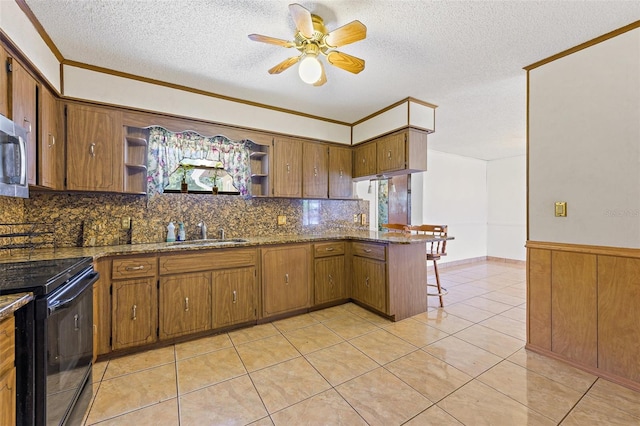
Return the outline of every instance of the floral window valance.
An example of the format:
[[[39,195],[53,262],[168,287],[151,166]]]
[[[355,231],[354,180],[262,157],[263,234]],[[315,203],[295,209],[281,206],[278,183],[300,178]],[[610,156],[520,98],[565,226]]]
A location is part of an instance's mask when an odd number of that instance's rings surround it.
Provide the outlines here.
[[[176,170],[183,159],[203,159],[221,161],[225,170],[233,179],[233,185],[237,188],[241,195],[249,195],[251,177],[250,166],[250,141],[233,141],[223,136],[205,137],[193,131],[177,132],[172,132],[160,127],[149,127],[148,184],[147,191],[149,196],[162,193],[164,188],[169,184],[169,177]]]

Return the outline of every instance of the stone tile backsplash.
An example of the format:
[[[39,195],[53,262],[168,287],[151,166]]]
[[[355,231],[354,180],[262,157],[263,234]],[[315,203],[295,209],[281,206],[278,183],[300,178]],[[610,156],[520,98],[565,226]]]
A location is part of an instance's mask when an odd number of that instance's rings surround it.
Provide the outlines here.
[[[55,232],[56,246],[63,247],[150,243],[165,241],[168,222],[173,221],[177,230],[179,222],[184,222],[187,239],[200,239],[197,225],[201,220],[207,224],[209,238],[216,237],[219,228],[224,228],[226,238],[253,237],[273,235],[306,234],[335,231],[360,230],[369,228],[353,222],[353,215],[363,213],[369,214],[369,202],[361,200],[313,200],[266,198],[247,198],[229,195],[191,194],[163,194],[149,198],[145,196],[118,194],[53,193],[31,191],[29,199],[22,200],[0,197],[0,222],[11,222],[22,221],[50,223]],[[286,216],[286,225],[277,225],[278,215]],[[122,225],[130,222],[130,229]]]

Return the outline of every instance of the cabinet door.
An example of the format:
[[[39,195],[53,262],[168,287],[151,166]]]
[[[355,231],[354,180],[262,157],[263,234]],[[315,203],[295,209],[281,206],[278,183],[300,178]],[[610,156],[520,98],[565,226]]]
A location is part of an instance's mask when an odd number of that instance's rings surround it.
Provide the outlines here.
[[[32,185],[36,184],[36,166],[37,162],[36,151],[37,125],[36,124],[36,88],[37,84],[35,80],[17,61],[12,60],[12,118],[14,123],[26,129],[27,133],[27,155],[28,163],[27,165],[28,183]]]
[[[352,183],[353,171],[352,150],[349,148],[330,146],[329,151],[329,198],[334,199],[339,199],[352,198],[353,194],[353,181]]]
[[[165,339],[207,330],[211,328],[211,272],[185,274],[177,276],[164,277],[160,279],[159,305],[160,325],[159,330],[161,339]]]
[[[310,303],[310,282],[309,271],[310,253],[309,246],[282,247],[262,249],[262,276],[263,298],[263,310],[264,316],[268,316],[308,307]]]
[[[283,138],[278,138],[274,140],[273,176],[273,195],[283,197],[301,197],[302,191],[302,142],[293,139]]]
[[[15,375],[16,369],[14,367],[6,373],[0,376],[0,425],[16,425],[16,373]]]
[[[354,177],[370,176],[375,175],[377,171],[376,160],[376,143],[366,143],[368,144],[356,146],[354,153]]]
[[[256,308],[257,304],[256,271],[254,267],[227,270],[214,271],[212,276],[214,289],[213,296],[213,327],[216,328],[250,321],[255,320],[257,315]]]
[[[121,192],[123,188],[123,145],[121,111],[70,104],[67,108],[67,189],[72,190],[103,191]]]
[[[405,169],[406,165],[405,146],[406,132],[389,135],[382,138],[377,141],[377,171],[380,173]]]
[[[314,289],[314,304],[318,305],[324,303],[346,298],[345,277],[345,271],[344,256],[334,256],[315,260]]]
[[[53,95],[48,89],[41,87],[40,96],[40,128],[39,155],[40,159],[39,164],[39,185],[53,189],[59,189],[62,187],[60,178],[62,169],[62,160],[63,150],[62,141],[59,137],[58,114],[58,106],[57,101]]]
[[[121,281],[115,281],[112,285],[112,346],[114,350],[151,343],[156,340],[157,318],[157,305],[156,282],[154,278],[144,278]]]
[[[326,145],[309,142],[303,142],[303,197],[308,198],[328,198],[328,148]]]
[[[369,306],[382,312],[386,312],[386,267],[385,262],[361,257],[353,257],[353,297],[357,300]]]
[[[9,82],[9,76],[7,71],[7,67],[8,55],[5,49],[0,45],[0,67],[1,65],[0,74],[0,115],[7,117],[9,117]]]

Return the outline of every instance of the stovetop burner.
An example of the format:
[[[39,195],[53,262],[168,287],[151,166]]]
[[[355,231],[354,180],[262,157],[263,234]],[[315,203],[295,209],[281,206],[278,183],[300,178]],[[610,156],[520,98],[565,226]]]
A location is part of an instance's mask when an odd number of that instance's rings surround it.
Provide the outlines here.
[[[48,294],[52,292],[80,271],[90,266],[93,260],[89,257],[83,257],[79,258],[63,259],[7,263],[0,264],[0,295],[24,292],[32,292],[36,295]]]

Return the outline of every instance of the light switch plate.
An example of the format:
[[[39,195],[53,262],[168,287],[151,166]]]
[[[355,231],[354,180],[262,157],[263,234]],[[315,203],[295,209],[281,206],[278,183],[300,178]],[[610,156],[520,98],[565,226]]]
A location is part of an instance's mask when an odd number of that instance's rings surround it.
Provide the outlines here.
[[[566,217],[567,215],[567,203],[565,202],[555,202],[555,216],[558,217]]]
[[[121,226],[123,230],[127,230],[130,229],[130,225],[131,221],[130,217],[123,217],[121,220]]]
[[[278,215],[277,218],[277,224],[280,225],[286,225],[286,216],[282,215]]]
[[[366,225],[367,223],[367,215],[363,213],[362,215],[361,213],[361,225]]]

